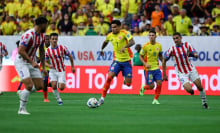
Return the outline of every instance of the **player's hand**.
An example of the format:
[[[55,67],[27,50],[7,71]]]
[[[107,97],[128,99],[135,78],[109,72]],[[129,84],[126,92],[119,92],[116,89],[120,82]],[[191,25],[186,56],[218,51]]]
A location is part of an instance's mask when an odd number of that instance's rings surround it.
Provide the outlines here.
[[[104,56],[104,53],[101,49],[100,54],[102,56]]]
[[[194,53],[194,57],[197,59],[198,58],[198,54],[196,53]]]
[[[53,69],[53,65],[49,65],[49,68]]]
[[[150,68],[152,67],[148,64],[145,64],[145,67],[149,69]]]
[[[3,54],[0,54],[0,58],[4,57],[3,56]]]
[[[163,81],[168,81],[168,78],[166,74],[163,74]]]
[[[73,67],[71,68],[73,73],[75,73],[75,68]]]
[[[34,61],[30,64],[35,68],[39,68],[39,65],[35,62]]]
[[[44,69],[42,69],[43,74],[46,76],[48,76],[48,72]]]
[[[125,48],[124,47],[120,50],[120,54],[125,52]]]

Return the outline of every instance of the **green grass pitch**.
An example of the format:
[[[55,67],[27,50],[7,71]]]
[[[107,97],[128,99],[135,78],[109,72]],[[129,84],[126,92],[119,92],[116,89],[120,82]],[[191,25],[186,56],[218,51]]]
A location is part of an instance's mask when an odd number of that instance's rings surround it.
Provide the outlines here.
[[[49,103],[43,103],[43,94],[38,92],[30,95],[27,109],[32,115],[26,116],[17,114],[19,103],[19,99],[15,92],[7,92],[0,96],[0,133],[220,133],[220,96],[207,96],[210,109],[206,110],[202,109],[200,97],[187,95],[185,96],[161,95],[159,100],[161,104],[159,105],[151,105],[154,95],[137,96],[139,95],[127,95],[111,94],[107,95],[105,102],[101,107],[93,109],[87,107],[86,104],[87,100],[91,97],[99,98],[101,94],[83,94],[63,93],[61,94],[64,104],[63,106],[58,106],[52,93],[49,93]]]

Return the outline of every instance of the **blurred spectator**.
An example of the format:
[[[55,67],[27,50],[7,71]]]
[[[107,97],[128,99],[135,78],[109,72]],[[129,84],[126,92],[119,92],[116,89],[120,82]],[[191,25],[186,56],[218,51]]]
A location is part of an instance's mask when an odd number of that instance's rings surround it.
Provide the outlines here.
[[[135,26],[134,29],[133,36],[140,36],[140,34],[138,26]]]
[[[59,9],[57,5],[54,5],[52,13],[52,17],[56,17],[54,18],[58,17],[58,18],[62,15],[60,10]]]
[[[87,36],[93,36],[98,34],[94,31],[94,29],[93,24],[89,24],[88,27],[88,29],[85,34]]]
[[[155,32],[156,32],[156,36],[163,36],[163,34],[159,26],[157,24],[154,28]]]
[[[186,10],[184,9],[182,9],[180,15],[177,16],[173,18],[173,21],[175,26],[176,32],[178,32],[182,35],[187,35],[189,33],[188,29],[189,25],[192,25],[191,19],[186,15]]]
[[[54,5],[57,5],[59,3],[53,0],[46,0],[44,3],[44,9],[47,10],[49,10],[52,14],[53,10]]]
[[[19,24],[21,28],[22,31],[27,31],[29,29],[29,25],[28,18],[25,16],[23,16],[22,19]]]
[[[123,11],[122,10],[122,5],[120,1],[121,0],[115,0],[115,3],[113,9],[114,7],[113,12],[113,20],[115,20],[116,19],[121,21],[122,22],[123,22],[123,18],[124,19],[122,15],[121,15]]]
[[[19,36],[23,34],[24,32],[21,28],[19,24],[16,25],[16,30],[13,35],[19,35]]]
[[[164,35],[172,36],[174,32],[174,28],[173,17],[172,15],[168,15],[168,22],[167,20],[164,24]]]
[[[216,8],[213,8],[212,12],[212,16],[214,20],[215,18],[215,24],[220,25],[220,1],[219,1],[217,2],[216,3]]]
[[[171,7],[173,17],[178,16],[180,13],[180,9],[179,5],[175,4],[174,3]]]
[[[72,27],[73,23],[69,20],[69,17],[67,13],[66,13],[63,18],[63,19],[59,21],[58,26],[57,26],[61,35],[71,35]]]
[[[112,19],[113,7],[113,5],[108,1],[110,0],[104,0],[106,1],[102,4],[104,5],[101,5],[100,10],[101,17],[102,15],[104,17],[104,21],[108,23],[110,23]]]
[[[127,23],[125,23],[121,26],[123,26],[122,29],[127,30],[125,31],[131,32],[131,28],[130,30],[131,26],[131,25]]]
[[[148,21],[144,15],[141,15],[140,19],[141,19],[140,23],[139,24],[139,30],[142,31],[144,30],[146,24],[150,24],[151,23],[149,19]]]
[[[78,35],[80,36],[84,36],[86,31],[86,30],[85,26],[83,22],[82,21],[78,27]]]
[[[72,27],[72,35],[74,36],[78,36],[78,34],[77,25],[73,24]]]
[[[5,6],[6,6],[4,0],[1,0],[0,3],[0,16],[2,16],[3,15]],[[1,19],[0,21],[1,23]]]
[[[100,17],[99,21],[100,23],[96,26],[95,31],[100,35],[107,35],[108,29],[109,29],[109,25],[105,23],[104,22],[104,18],[102,17]]]
[[[201,36],[209,36],[208,30],[209,28],[204,24],[203,23],[200,27],[200,31],[198,35]]]
[[[157,4],[155,6],[155,11],[152,12],[151,17],[151,26],[153,29],[156,25],[157,26],[161,27],[161,21],[160,21],[163,17],[164,19],[164,14],[163,13],[160,9],[160,6],[161,5]]]
[[[59,36],[59,31],[56,27],[56,23],[54,22],[53,22],[49,25],[51,26],[47,28],[46,33],[48,35],[50,35],[52,33],[57,33]]]
[[[205,20],[205,23],[207,27],[209,27],[210,30],[214,29],[213,28],[213,24],[215,24],[212,19],[211,17],[207,17]]]
[[[126,20],[125,19],[126,23],[127,23],[131,22],[133,14],[134,15],[135,14],[139,15],[141,8],[141,0],[128,0],[128,12]]]
[[[7,12],[5,13],[8,14],[10,16],[16,16],[16,12],[17,8],[16,7],[16,2],[15,4],[14,0],[7,0],[6,3],[6,7],[3,9]]]
[[[87,16],[83,13],[82,9],[79,8],[76,13],[72,15],[72,22],[78,26],[79,26],[80,23],[83,22],[81,23],[86,23],[87,19]]]
[[[201,0],[194,0],[191,10],[193,15],[194,16],[198,17],[203,24],[204,22],[204,7],[202,7],[201,2]]]
[[[144,11],[147,18],[147,19],[151,20],[151,15],[152,13],[155,9],[155,5],[157,4],[157,0],[151,0],[147,1],[147,2],[145,6],[145,11]]]
[[[71,7],[73,12],[75,12],[77,8],[76,6],[75,8],[75,4],[72,3],[72,0],[65,0],[65,2],[62,6],[61,13],[62,11],[62,15],[63,17],[65,13],[66,14],[68,11],[68,7]],[[77,3],[77,2],[76,1],[76,3]]]
[[[19,2],[16,6],[17,9],[16,10],[18,18],[22,19],[23,17],[24,16],[28,14],[28,9],[27,11],[28,7],[28,6],[25,2],[24,4],[24,0],[19,0]],[[14,6],[14,8],[15,8],[15,7]]]
[[[101,11],[101,7],[104,3],[104,0],[95,0],[95,8],[100,11]]]
[[[134,27],[138,27],[139,28],[140,19],[138,18],[137,14],[133,14],[131,24],[131,31],[133,32],[134,31]]]
[[[82,7],[86,5],[93,0],[79,0],[80,7]]]
[[[213,27],[213,29],[210,33],[211,36],[220,36],[220,34],[219,25],[214,24]]]
[[[1,25],[1,27],[3,35],[13,35],[14,31],[15,33],[16,28],[16,24],[12,21],[10,20],[10,16],[6,15],[6,19]]]
[[[139,57],[141,48],[141,44],[137,44],[135,47],[136,52],[137,51],[134,55],[133,60],[133,65],[136,66],[141,66],[144,64],[140,61]]]
[[[32,5],[30,7],[29,5],[28,12],[30,18],[32,15],[36,18],[41,15],[41,11],[39,7],[38,6],[37,7],[36,0],[31,0]]]
[[[35,17],[32,15],[30,18],[28,24],[29,22],[29,29],[33,28],[34,26],[35,21]]]
[[[187,11],[187,14],[186,15],[191,18],[195,17],[193,15],[193,9],[195,8],[195,4],[194,0],[184,0],[183,4],[183,8]],[[187,29],[188,31],[188,26]]]
[[[194,32],[193,31],[194,27],[191,25],[188,27],[189,33],[187,36],[195,36],[198,35]]]
[[[97,9],[95,12],[94,10],[94,15],[92,17],[93,24],[95,27],[99,24],[100,18],[99,11]]]
[[[215,0],[212,0],[208,1],[205,5],[205,9],[204,10],[206,18],[207,17],[211,17],[211,15],[212,9],[216,7],[216,5]]]
[[[164,14],[164,18],[166,22],[168,19],[168,15],[172,14],[171,8],[172,2],[169,0],[164,0],[164,2],[162,4],[161,10],[162,10]]]
[[[193,32],[197,34],[198,34],[198,33],[200,29],[200,27],[201,25],[198,17],[194,17],[193,28]]]
[[[142,36],[148,36],[149,32],[151,28],[151,24],[146,24],[144,29],[145,29],[143,33],[142,32]]]

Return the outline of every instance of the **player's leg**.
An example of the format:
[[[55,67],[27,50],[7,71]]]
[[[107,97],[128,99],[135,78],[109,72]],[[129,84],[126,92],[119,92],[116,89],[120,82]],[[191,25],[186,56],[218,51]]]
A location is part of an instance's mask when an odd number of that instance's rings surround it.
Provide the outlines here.
[[[158,100],[159,97],[161,92],[162,84],[162,74],[159,68],[157,71],[156,69],[153,73],[154,80],[156,81],[157,85],[155,92],[154,100],[153,100],[152,104],[160,104]]]
[[[190,83],[189,78],[189,74],[182,73],[178,72],[177,74],[180,81],[183,86],[183,88],[184,88],[186,92],[191,93],[189,94],[194,95],[194,90],[192,89],[192,85]]]
[[[21,90],[20,90],[23,83],[21,82],[23,81],[20,81],[17,91],[18,96],[19,94]]]
[[[101,97],[99,101],[99,105],[103,104],[104,102],[104,100],[107,94],[108,89],[109,90],[111,82],[116,75],[117,77],[117,75],[120,71],[120,67],[118,62],[114,61],[113,62],[110,67],[109,70],[107,79],[103,87],[102,93]]]
[[[209,108],[207,102],[205,91],[203,88],[199,75],[196,69],[194,67],[190,74],[190,80],[193,81],[194,85],[195,84],[199,91],[202,102],[202,103],[204,109],[208,109]]]
[[[48,95],[47,96],[48,92],[47,88],[48,86],[48,76],[44,76],[44,85],[43,92],[44,98],[44,102],[49,102]],[[49,71],[48,72],[49,74]]]
[[[120,63],[121,68],[123,77],[126,78],[124,80],[124,84],[128,86],[131,86],[132,82],[132,68],[131,61],[126,61],[128,62],[124,62]]]
[[[141,86],[140,92],[140,96],[143,96],[145,91],[146,90],[150,90],[154,88],[154,82],[153,75],[152,71],[144,71],[145,77],[145,79],[146,83]]]
[[[58,85],[59,85],[58,87],[62,92],[65,88],[66,78],[66,72],[59,72],[58,77]],[[61,100],[61,96],[57,101],[59,105],[62,105],[63,103],[62,98]]]

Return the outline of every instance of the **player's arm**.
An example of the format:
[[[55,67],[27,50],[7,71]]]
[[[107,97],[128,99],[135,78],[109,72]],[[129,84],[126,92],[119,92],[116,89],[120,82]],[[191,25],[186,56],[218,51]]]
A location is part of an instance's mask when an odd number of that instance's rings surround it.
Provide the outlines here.
[[[139,58],[140,60],[146,68],[150,68],[151,66],[145,62],[143,57],[140,53]]]
[[[166,63],[168,60],[169,59],[163,58],[162,62],[163,76],[163,80],[168,81],[167,75],[166,72]]]
[[[40,55],[40,60],[42,68],[42,72],[47,76],[48,74],[46,70],[45,69],[45,54],[44,45],[42,45],[44,44],[40,45],[39,49]]]
[[[134,39],[132,38],[131,38],[128,43],[128,44],[123,47],[120,51],[120,53],[124,52],[125,49],[130,47],[134,45],[135,43]]]
[[[71,54],[69,54],[69,57],[71,65],[71,69],[74,74],[75,72],[74,63],[73,58]]]
[[[8,52],[5,48],[4,52],[5,50],[4,56],[7,56],[8,54]]]
[[[104,54],[103,49],[107,46],[109,41],[107,40],[105,40],[102,45],[100,55],[103,56],[104,56]]]

